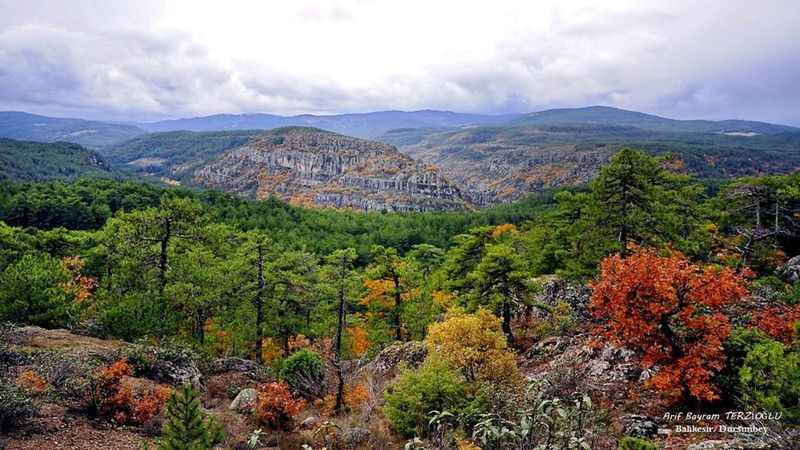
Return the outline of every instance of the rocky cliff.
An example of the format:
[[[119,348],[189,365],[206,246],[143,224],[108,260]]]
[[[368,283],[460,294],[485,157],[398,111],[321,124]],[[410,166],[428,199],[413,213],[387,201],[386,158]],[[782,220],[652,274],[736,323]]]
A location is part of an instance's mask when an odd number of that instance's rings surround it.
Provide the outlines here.
[[[226,152],[213,161],[195,171],[195,181],[202,185],[257,198],[274,195],[294,204],[321,207],[349,208],[368,211],[438,211],[466,209],[470,206],[463,198],[459,189],[449,183],[436,167],[422,164],[398,152],[395,147],[384,143],[355,138],[311,128],[289,127],[269,131],[254,138],[244,145]]]

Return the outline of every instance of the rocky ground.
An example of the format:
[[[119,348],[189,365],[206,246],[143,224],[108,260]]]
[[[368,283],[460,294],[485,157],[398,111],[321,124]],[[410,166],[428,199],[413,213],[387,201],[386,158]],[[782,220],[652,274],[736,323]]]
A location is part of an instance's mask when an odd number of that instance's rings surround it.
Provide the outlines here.
[[[685,424],[701,426],[739,425],[743,422],[719,420],[669,421],[664,413],[690,412],[689,408],[670,408],[659,396],[644,388],[652,372],[641,369],[636,355],[631,351],[594,341],[586,326],[580,326],[571,331],[538,339],[520,354],[518,362],[525,376],[532,380],[547,380],[550,395],[567,399],[575,392],[588,392],[599,409],[605,428],[595,440],[594,449],[614,449],[619,435],[639,435],[655,441],[664,449],[710,450],[715,449],[800,449],[800,434],[770,424],[767,436],[730,433],[678,433],[675,426]],[[25,370],[34,369],[46,377],[51,390],[36,397],[39,413],[13,434],[0,434],[0,449],[137,449],[153,441],[159,425],[158,420],[139,426],[118,426],[108,419],[90,418],[68,398],[55,392],[67,392],[70,370],[87,370],[100,364],[107,364],[130,354],[131,344],[78,335],[64,330],[47,330],[35,327],[22,327],[3,334],[3,377],[14,381]],[[402,448],[404,441],[393,434],[381,414],[381,393],[403,365],[415,367],[425,359],[426,348],[418,341],[390,346],[372,360],[351,361],[347,369],[351,379],[359,378],[371,394],[358,411],[334,420],[325,415],[326,407],[318,402],[310,405],[296,420],[297,429],[290,433],[263,433],[257,448],[300,448],[302,443],[325,444],[323,435],[331,430],[347,448]],[[257,427],[241,407],[253,400],[256,386],[269,380],[271,376],[251,361],[235,358],[222,358],[196,363],[174,357],[159,364],[148,379],[138,378],[133,382],[172,386],[188,381],[201,387],[203,407],[224,426],[227,436],[222,448],[243,449],[246,441]],[[554,279],[546,282],[541,302],[569,302],[580,316],[588,291]],[[725,409],[691,412],[722,413]]]

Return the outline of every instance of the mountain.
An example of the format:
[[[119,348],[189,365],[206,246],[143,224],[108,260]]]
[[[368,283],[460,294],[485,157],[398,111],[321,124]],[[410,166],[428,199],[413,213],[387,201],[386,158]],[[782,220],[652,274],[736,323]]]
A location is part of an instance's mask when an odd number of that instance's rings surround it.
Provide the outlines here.
[[[419,163],[402,154],[394,147],[384,143],[356,138],[308,127],[288,127],[268,131],[256,137],[243,146],[227,151],[210,163],[196,170],[194,181],[201,185],[256,198],[263,198],[274,195],[296,205],[343,208],[371,211],[428,211],[461,210],[470,206],[462,197],[459,189],[449,183],[437,168]]]
[[[71,118],[57,118],[12,111],[0,111],[0,137],[41,142],[51,142],[62,141],[76,143],[91,148],[98,148],[116,142],[122,141],[144,133],[144,130],[132,125],[94,121]]]
[[[783,132],[775,134],[659,132],[630,126],[591,124],[533,125],[509,127],[479,127],[441,132],[421,133],[417,130],[394,131],[383,136],[382,141],[399,144],[400,151],[416,159],[439,167],[445,175],[460,187],[465,197],[475,205],[482,206],[515,200],[527,194],[554,187],[578,185],[589,181],[614,152],[624,146],[640,148],[654,154],[673,153],[679,166],[686,171],[705,178],[723,178],[764,173],[790,173],[800,169],[800,132]]]
[[[76,144],[63,142],[47,143],[24,141],[0,138],[0,179],[7,179],[23,181],[35,181],[55,179],[72,179],[83,176],[98,176],[105,177],[111,175],[109,167],[98,153]]]
[[[590,106],[592,107],[553,109],[526,114],[509,122],[509,126],[517,126],[583,124],[610,125],[634,127],[652,131],[689,133],[696,132],[706,133],[763,134],[776,134],[786,132],[798,132],[800,129],[792,127],[752,121],[736,120],[711,121],[707,120],[682,120],[670,119],[644,113],[604,106]]]
[[[254,129],[268,129],[291,126],[307,126],[348,135],[367,138],[380,136],[390,130],[400,128],[455,127],[504,124],[513,120],[519,115],[489,115],[465,114],[446,111],[422,110],[418,111],[388,111],[333,115],[310,115],[283,116],[268,114],[225,114],[138,124],[142,128],[151,132],[173,131],[178,130],[202,131],[241,130]]]
[[[239,131],[204,132],[178,131],[145,134],[126,141],[108,146],[99,151],[115,165],[121,165],[140,174],[163,177],[178,181],[184,181],[191,178],[194,170],[217,157],[226,150],[244,145],[252,138],[263,132],[263,130],[243,130]]]

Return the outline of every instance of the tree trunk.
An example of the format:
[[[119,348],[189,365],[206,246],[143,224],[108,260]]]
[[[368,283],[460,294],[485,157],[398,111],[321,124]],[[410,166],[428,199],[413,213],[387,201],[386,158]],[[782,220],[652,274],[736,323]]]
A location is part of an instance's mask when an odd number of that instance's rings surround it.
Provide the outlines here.
[[[167,219],[164,223],[164,233],[160,241],[159,268],[159,294],[160,324],[160,334],[162,337],[166,335],[166,323],[167,307],[164,295],[167,282],[168,256],[168,252],[169,242],[171,238],[171,222]]]
[[[511,327],[511,305],[509,301],[503,302],[502,311],[503,320],[502,321],[502,330],[506,335],[509,346],[514,346],[515,342],[514,336]]]
[[[171,237],[171,223],[168,219],[164,224],[164,234],[160,241],[159,268],[159,294],[163,296],[167,282],[166,275],[168,264],[168,248]]]
[[[344,378],[341,364],[342,340],[345,324],[346,315],[345,300],[345,260],[342,259],[341,264],[338,313],[338,318],[335,342],[335,366],[337,373],[338,382],[336,398],[335,410],[338,414],[343,407],[344,385]]]
[[[402,329],[401,310],[402,298],[401,300],[400,283],[399,277],[397,274],[393,274],[395,307],[394,308],[394,315],[395,339],[399,341],[402,340]]]
[[[254,303],[256,310],[256,358],[259,363],[263,363],[263,324],[264,320],[263,303],[263,293],[265,284],[263,272],[263,262],[264,258],[262,245],[258,243],[257,250],[257,276],[258,284]]]
[[[196,340],[201,347],[204,343],[205,337],[204,322],[205,324],[205,315],[201,312],[197,312],[195,315],[195,336]]]

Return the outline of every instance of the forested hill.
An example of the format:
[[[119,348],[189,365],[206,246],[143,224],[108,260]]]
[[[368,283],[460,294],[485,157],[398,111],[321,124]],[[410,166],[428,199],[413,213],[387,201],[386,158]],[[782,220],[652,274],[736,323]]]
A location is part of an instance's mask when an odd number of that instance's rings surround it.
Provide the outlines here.
[[[273,240],[283,246],[294,248],[303,248],[322,254],[348,246],[356,249],[362,258],[366,258],[372,245],[376,244],[394,247],[403,252],[418,244],[429,244],[444,248],[452,244],[451,237],[476,226],[509,223],[521,223],[551,209],[554,203],[551,194],[533,195],[520,201],[475,212],[367,213],[346,210],[312,209],[292,206],[274,197],[259,201],[249,200],[216,191],[197,191],[179,188],[164,188],[146,183],[105,179],[81,179],[70,184],[59,181],[30,183],[0,182],[0,221],[15,226],[49,230],[61,227],[76,230],[97,230],[116,213],[158,207],[165,196],[193,199],[201,203],[203,211],[212,219],[244,230],[260,229],[268,230]]]
[[[157,176],[168,176],[180,181],[193,176],[193,171],[202,164],[210,161],[225,151],[242,145],[263,131],[259,130],[239,130],[235,131],[216,131],[210,132],[176,131],[152,133],[139,136],[132,139],[110,145],[100,150],[114,165],[125,165],[135,172]]]
[[[278,443],[260,448],[312,448],[393,449],[453,449],[440,443],[461,441],[461,449],[548,448],[635,449],[794,448],[800,416],[796,388],[800,378],[800,174],[737,178],[711,189],[662,160],[636,149],[618,151],[584,190],[568,189],[476,212],[376,213],[296,208],[272,197],[259,202],[212,191],[196,191],[105,179],[0,184],[0,372],[0,440],[12,448],[48,448],[57,439],[73,448],[137,449],[173,438],[180,424],[201,435],[205,426],[226,432],[200,448],[254,448],[248,441]],[[742,427],[742,421],[724,416],[729,411],[773,411],[783,418],[764,422],[772,446],[752,445],[745,433],[680,433],[668,415],[679,411],[712,413],[708,427]]]
[[[29,181],[59,179],[73,179],[83,176],[94,176],[107,177],[112,175],[108,165],[98,153],[75,144],[66,142],[46,143],[13,140],[0,138],[0,179],[23,180]]]
[[[145,132],[133,125],[95,121],[73,118],[50,117],[14,111],[0,111],[0,137],[45,142],[52,142],[61,141],[77,143],[90,148],[96,148],[116,142],[123,141]]]
[[[557,125],[580,124],[609,125],[635,127],[644,130],[666,132],[691,133],[741,133],[774,134],[789,132],[800,132],[799,128],[756,121],[736,120],[723,120],[719,121],[705,120],[682,120],[666,118],[645,113],[604,106],[589,106],[591,107],[553,109],[525,114],[509,122],[508,126],[533,125]]]

